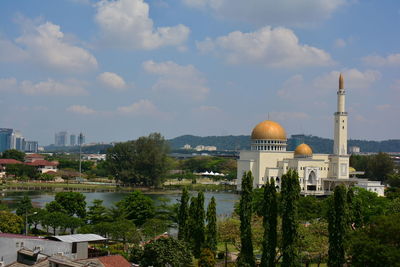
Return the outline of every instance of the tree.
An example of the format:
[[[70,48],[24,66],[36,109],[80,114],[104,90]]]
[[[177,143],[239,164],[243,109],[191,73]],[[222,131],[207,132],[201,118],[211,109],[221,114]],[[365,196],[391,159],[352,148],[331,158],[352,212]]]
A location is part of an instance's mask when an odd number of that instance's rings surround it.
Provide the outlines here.
[[[127,183],[142,184],[148,186],[157,186],[161,184],[162,180],[165,175],[168,168],[168,164],[167,155],[169,148],[167,141],[158,133],[153,133],[146,137],[141,137],[136,140],[117,144],[113,147],[108,149],[106,158],[108,167],[117,180]]]
[[[93,200],[93,205],[89,206],[87,211],[86,218],[89,222],[91,224],[97,224],[101,222],[110,221],[111,219],[108,213],[107,214],[107,209],[103,204],[103,200],[98,199],[94,199],[96,200]]]
[[[282,202],[282,255],[282,267],[297,266],[297,253],[295,244],[298,239],[298,220],[297,216],[298,208],[298,200],[300,196],[300,189],[298,173],[294,170],[289,169],[286,174],[282,176],[282,188],[281,192]]]
[[[155,213],[154,201],[150,197],[146,196],[140,191],[135,190],[125,197],[120,201],[115,204],[121,211],[127,219],[132,220],[136,226],[140,226],[145,223],[146,220],[154,217]]]
[[[41,225],[47,227],[45,228],[51,227],[53,231],[53,235],[56,235],[56,232],[58,228],[62,228],[63,227],[65,222],[68,218],[69,217],[67,214],[60,212],[48,212],[44,215]]]
[[[214,267],[216,263],[215,256],[215,252],[208,248],[203,248],[198,262],[198,266],[201,267]]]
[[[237,262],[238,266],[255,266],[255,262],[253,250],[251,222],[252,218],[252,201],[253,177],[251,171],[244,173],[242,180],[242,187],[241,196],[239,204],[240,227],[241,245],[239,256]]]
[[[189,211],[188,203],[189,201],[189,194],[187,188],[185,188],[187,187],[183,188],[179,207],[178,222],[178,239],[187,241],[186,238],[188,229]]]
[[[216,206],[216,202],[214,197],[212,197],[207,209],[207,214],[206,219],[207,223],[206,230],[206,243],[205,247],[208,248],[215,254],[217,249],[217,227]]]
[[[167,220],[155,218],[150,218],[152,219],[149,219],[143,224],[141,228],[143,235],[147,238],[152,238],[156,236],[164,233],[168,231],[169,225]]]
[[[345,262],[345,251],[344,247],[345,243],[346,230],[348,226],[347,210],[346,201],[346,188],[342,185],[340,185],[335,187],[335,188],[328,219],[329,242],[328,261],[328,266],[333,267],[338,267],[342,266]]]
[[[25,216],[32,213],[33,206],[32,205],[31,199],[26,195],[23,196],[23,197],[19,199],[17,203],[16,214],[20,216]]]
[[[22,228],[23,230],[24,223],[23,219],[19,216],[10,212],[6,211],[0,211],[0,232],[7,233],[13,233],[17,234],[21,233]]]
[[[14,159],[23,162],[25,158],[25,153],[15,149],[8,149],[10,150],[5,150],[2,154],[2,158],[7,159]]]
[[[400,213],[394,213],[389,215],[375,217],[370,225],[358,229],[351,234],[350,242],[349,254],[351,262],[351,266],[361,267],[368,266],[399,266],[400,258],[400,251],[399,247],[400,241],[400,224],[398,223],[400,219]]]
[[[140,235],[135,225],[132,221],[124,219],[123,220],[119,220],[112,223],[111,224],[110,235],[112,239],[122,241],[123,244],[128,243],[126,242],[133,243],[137,243],[141,240]]]
[[[75,215],[80,218],[85,218],[86,214],[86,203],[85,198],[86,198],[82,193],[76,192],[58,192],[55,197],[55,201],[62,207],[69,216],[73,216]]]
[[[189,209],[188,229],[186,238],[185,239],[190,245],[192,252],[195,246],[195,240],[194,236],[196,231],[196,226],[197,206],[197,198],[195,197],[191,197]]]
[[[261,266],[275,266],[276,251],[277,243],[277,198],[275,184],[272,178],[270,183],[268,181],[264,188],[263,219],[264,232],[263,245],[263,249],[261,262]]]
[[[64,222],[63,220],[63,225],[62,225],[65,230],[68,229],[70,229],[70,233],[73,234],[74,234],[75,230],[76,229],[80,227],[83,223],[82,219],[76,217],[70,216],[66,216]]]
[[[201,190],[198,194],[197,199],[196,208],[195,219],[194,246],[193,253],[196,258],[199,258],[205,241],[205,226],[204,228],[205,221],[204,200],[204,194]]]
[[[146,244],[144,247],[143,257],[140,263],[142,267],[143,266],[152,266],[157,267],[172,266],[181,267],[192,266],[192,256],[185,243],[182,242],[171,237],[161,237]]]

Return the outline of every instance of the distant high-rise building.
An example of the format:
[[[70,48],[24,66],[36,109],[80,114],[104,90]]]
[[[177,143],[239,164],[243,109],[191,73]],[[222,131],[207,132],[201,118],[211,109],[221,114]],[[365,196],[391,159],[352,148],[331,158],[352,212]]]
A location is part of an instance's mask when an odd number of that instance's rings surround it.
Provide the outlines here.
[[[27,141],[23,136],[21,132],[13,129],[5,128],[0,128],[0,152],[4,152],[6,150],[11,149],[15,149],[21,151],[27,151],[27,147],[29,147],[29,151],[37,151],[38,146],[38,142],[36,141]],[[28,142],[30,144],[27,146]]]
[[[55,145],[58,146],[66,146],[67,144],[67,138],[68,134],[67,131],[62,131],[55,134]]]
[[[76,141],[76,135],[75,134],[71,134],[70,137],[70,146],[75,146],[77,144]]]
[[[38,152],[38,142],[36,141],[26,141],[25,144],[25,152],[36,153]]]
[[[85,137],[81,132],[78,137],[78,145],[83,145],[85,142]]]
[[[13,133],[13,129],[5,128],[0,128],[0,152],[5,152],[3,151],[7,150],[11,148],[12,137]]]

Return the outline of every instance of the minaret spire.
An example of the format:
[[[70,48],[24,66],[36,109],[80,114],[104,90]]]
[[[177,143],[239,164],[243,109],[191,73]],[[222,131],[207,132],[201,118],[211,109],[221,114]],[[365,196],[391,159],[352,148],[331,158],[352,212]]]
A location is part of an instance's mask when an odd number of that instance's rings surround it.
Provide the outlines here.
[[[339,80],[339,89],[344,89],[344,79],[342,75],[342,73],[340,73]]]

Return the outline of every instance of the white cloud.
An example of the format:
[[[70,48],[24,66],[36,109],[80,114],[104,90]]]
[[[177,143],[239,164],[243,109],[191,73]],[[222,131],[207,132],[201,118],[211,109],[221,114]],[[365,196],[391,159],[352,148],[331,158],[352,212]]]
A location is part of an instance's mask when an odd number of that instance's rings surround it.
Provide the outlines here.
[[[388,66],[400,66],[400,53],[396,53],[398,54],[391,54],[385,57],[384,57],[377,55],[373,55],[367,56],[362,59],[364,63],[368,65],[377,67]]]
[[[331,17],[333,13],[341,7],[351,1],[345,0],[278,0],[254,0],[250,1],[236,0],[182,0],[182,2],[191,7],[206,10],[211,10],[216,16],[232,20],[248,22],[258,25],[274,25],[297,26],[312,26],[317,25],[322,21]]]
[[[84,105],[72,105],[66,109],[66,111],[78,114],[89,115],[95,114],[96,112],[96,111]]]
[[[379,71],[371,70],[367,70],[363,72],[357,69],[346,69],[342,71],[333,71],[329,73],[323,75],[314,79],[313,84],[315,88],[320,88],[326,89],[337,88],[339,75],[342,73],[344,77],[345,88],[350,90],[353,89],[365,89],[370,87],[375,82],[381,78],[381,74]]]
[[[117,108],[117,112],[121,114],[127,115],[138,116],[148,116],[159,117],[163,117],[166,115],[165,114],[158,110],[158,109],[151,101],[147,100],[141,100],[139,101],[134,103],[128,106],[122,106]]]
[[[97,80],[104,86],[110,89],[117,90],[122,90],[126,89],[127,85],[123,78],[117,74],[116,73],[108,72],[104,72],[97,76]]]
[[[28,57],[28,54],[22,49],[17,46],[12,42],[8,40],[4,39],[0,39],[0,62],[18,62],[24,60]]]
[[[274,67],[278,68],[287,67],[320,66],[324,66],[334,64],[328,53],[321,49],[307,45],[300,44],[298,39],[294,32],[289,29],[280,27],[276,28],[264,27],[254,32],[245,33],[238,31],[232,32],[225,36],[218,37],[214,40],[208,39],[202,42],[197,43],[198,49],[204,52],[214,51],[217,55],[222,55],[228,63],[233,64],[252,63],[261,64],[270,67]]]
[[[24,48],[21,48],[10,42],[2,43],[10,51],[15,51],[16,53],[15,62],[18,58],[29,59],[48,68],[77,73],[96,69],[98,65],[95,57],[88,51],[69,42],[61,30],[59,26],[50,22],[46,22],[36,26],[30,24],[22,35],[16,39],[16,44],[20,45]]]
[[[189,28],[181,24],[171,27],[160,27],[154,28],[153,22],[149,15],[149,5],[142,0],[118,0],[114,1],[102,0],[96,5],[97,11],[95,19],[101,29],[103,37],[109,45],[129,49],[144,49],[149,50],[158,48],[164,46],[178,46],[185,42],[190,32]]]
[[[0,92],[6,92],[15,91],[17,88],[17,80],[13,77],[9,77],[11,78],[0,78]]]
[[[30,95],[60,95],[71,96],[88,95],[87,91],[77,82],[72,80],[64,83],[56,81],[52,79],[48,79],[47,81],[37,82],[39,83],[34,83],[30,81],[22,81],[20,84],[20,88],[23,93]]]
[[[152,61],[145,61],[143,65],[144,70],[149,73],[158,75],[159,77],[158,81],[153,85],[153,89],[157,91],[166,92],[173,92],[179,95],[197,100],[204,99],[208,93],[209,89],[206,85],[206,80],[203,76],[194,66],[190,65],[185,66],[179,65],[172,61],[161,62],[159,63]]]

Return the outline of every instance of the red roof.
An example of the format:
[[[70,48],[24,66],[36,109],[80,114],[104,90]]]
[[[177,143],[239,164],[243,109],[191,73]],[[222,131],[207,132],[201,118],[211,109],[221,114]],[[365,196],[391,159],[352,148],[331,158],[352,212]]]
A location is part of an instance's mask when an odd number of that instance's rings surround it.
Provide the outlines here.
[[[9,164],[21,164],[23,163],[19,161],[14,159],[0,159],[0,165]]]
[[[46,160],[36,160],[32,162],[25,163],[26,165],[37,166],[57,166],[59,163],[55,161],[51,162]]]
[[[110,255],[112,256],[107,256],[96,258],[101,261],[102,264],[106,267],[131,267],[131,265],[123,256],[119,255]]]

